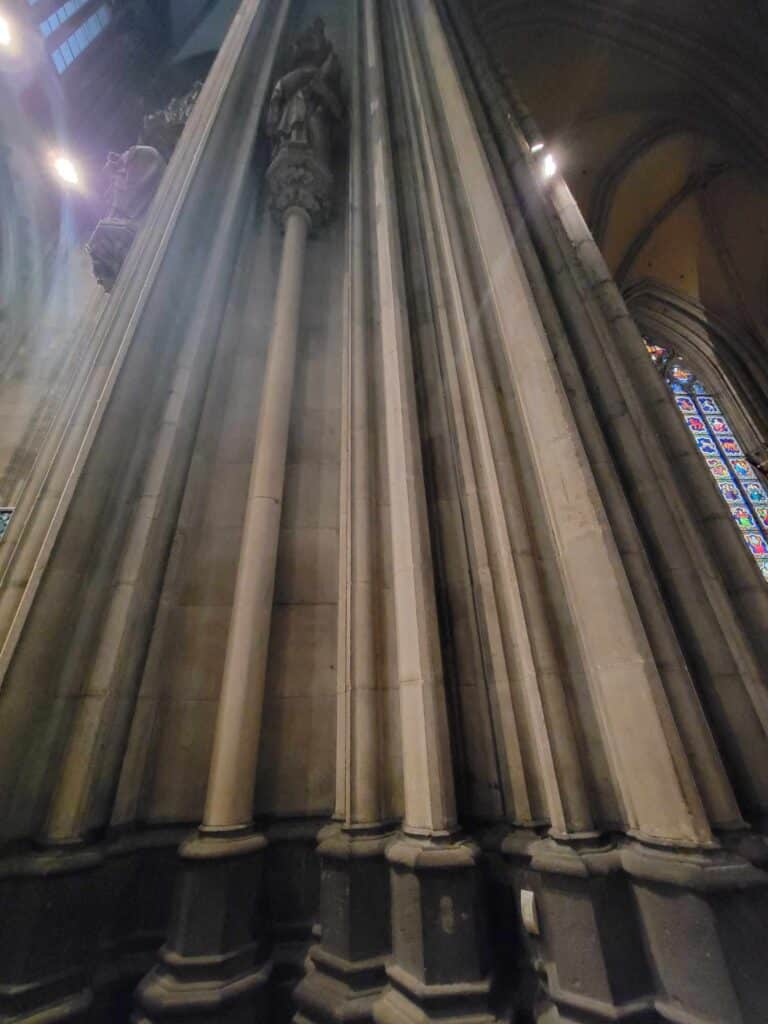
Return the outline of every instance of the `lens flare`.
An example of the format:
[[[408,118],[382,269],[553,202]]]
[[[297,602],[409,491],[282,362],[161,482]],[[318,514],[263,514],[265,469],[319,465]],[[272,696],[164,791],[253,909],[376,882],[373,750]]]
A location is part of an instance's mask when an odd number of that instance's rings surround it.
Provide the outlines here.
[[[53,168],[58,177],[64,182],[69,185],[78,185],[80,178],[76,167],[71,159],[60,154],[53,159]]]
[[[6,18],[0,14],[0,46],[10,47],[12,40],[12,35],[10,25]]]

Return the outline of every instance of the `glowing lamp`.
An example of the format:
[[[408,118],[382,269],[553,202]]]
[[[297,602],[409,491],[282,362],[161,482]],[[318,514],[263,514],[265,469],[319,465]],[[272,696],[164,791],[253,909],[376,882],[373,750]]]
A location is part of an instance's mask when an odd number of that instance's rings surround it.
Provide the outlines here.
[[[546,179],[552,178],[557,171],[557,166],[556,162],[551,154],[547,154],[544,159],[543,164],[543,174]]]
[[[0,46],[6,47],[10,47],[12,40],[12,35],[10,25],[6,18],[0,14]]]
[[[539,142],[531,143],[530,150],[532,154],[536,154],[540,152],[544,147],[544,142],[538,141]]]

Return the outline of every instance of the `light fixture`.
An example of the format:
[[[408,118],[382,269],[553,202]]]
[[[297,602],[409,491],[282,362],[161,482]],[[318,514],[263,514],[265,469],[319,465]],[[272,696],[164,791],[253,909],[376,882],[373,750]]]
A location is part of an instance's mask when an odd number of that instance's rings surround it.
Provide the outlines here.
[[[538,141],[530,145],[530,150],[532,154],[539,153],[544,147],[544,141]]]
[[[52,166],[54,171],[61,181],[68,185],[75,185],[79,184],[80,178],[76,166],[70,158],[64,155],[55,155],[52,160]]]
[[[0,13],[0,46],[6,47],[10,47],[12,40],[12,36],[10,24],[6,18]]]
[[[552,154],[547,154],[544,159],[543,164],[543,174],[546,179],[552,178],[557,171],[557,164]]]

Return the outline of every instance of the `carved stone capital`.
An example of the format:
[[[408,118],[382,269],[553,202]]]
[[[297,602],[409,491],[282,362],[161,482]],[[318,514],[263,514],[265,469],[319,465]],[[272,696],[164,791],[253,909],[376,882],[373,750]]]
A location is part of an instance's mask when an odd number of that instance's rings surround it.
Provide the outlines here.
[[[288,210],[298,208],[308,215],[312,227],[315,231],[329,221],[332,210],[332,197],[333,177],[326,165],[318,159],[311,147],[287,141],[279,148],[267,170],[270,206],[281,225]]]

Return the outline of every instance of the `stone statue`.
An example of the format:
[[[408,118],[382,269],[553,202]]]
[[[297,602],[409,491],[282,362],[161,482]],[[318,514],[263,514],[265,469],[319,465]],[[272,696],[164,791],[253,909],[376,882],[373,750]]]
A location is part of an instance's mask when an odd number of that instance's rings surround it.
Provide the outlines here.
[[[111,291],[118,273],[160,182],[165,169],[202,88],[202,82],[197,81],[189,92],[170,101],[167,106],[144,117],[140,143],[121,154],[109,153],[104,171],[107,181],[106,196],[107,212],[97,225],[85,249],[91,257],[95,278],[107,292]]]
[[[287,71],[279,78],[273,89],[267,112],[267,133],[272,143],[272,162],[268,171],[272,208],[281,216],[291,205],[313,210],[313,219],[319,221],[327,217],[330,202],[331,178],[331,144],[333,123],[342,120],[343,106],[340,94],[340,64],[331,44],[325,35],[324,21],[319,18],[295,40],[289,52]]]
[[[104,171],[108,181],[107,194],[108,208],[106,214],[98,223],[86,247],[91,258],[96,279],[107,292],[111,291],[120,268],[160,182],[167,163],[155,147],[136,145],[121,154],[110,153]]]
[[[342,105],[339,95],[340,64],[331,44],[325,36],[323,19],[317,18],[313,25],[300,35],[291,47],[288,71],[278,81],[273,90],[268,110],[267,131],[272,140],[275,153],[285,142],[310,147],[318,158],[328,166],[330,162],[330,133],[331,119],[339,120],[342,115]]]

